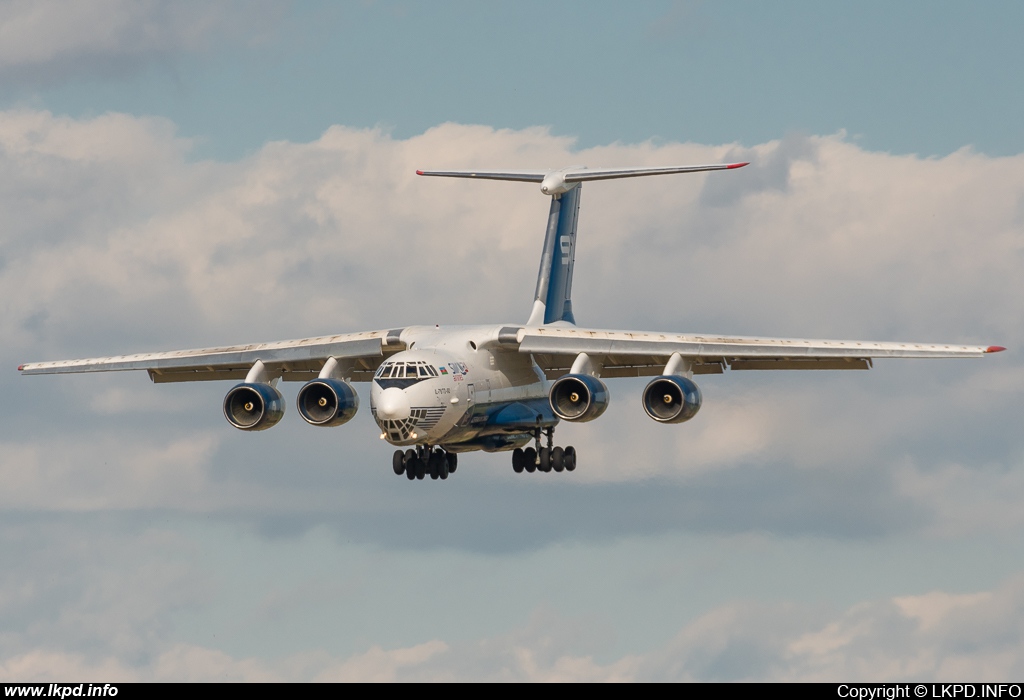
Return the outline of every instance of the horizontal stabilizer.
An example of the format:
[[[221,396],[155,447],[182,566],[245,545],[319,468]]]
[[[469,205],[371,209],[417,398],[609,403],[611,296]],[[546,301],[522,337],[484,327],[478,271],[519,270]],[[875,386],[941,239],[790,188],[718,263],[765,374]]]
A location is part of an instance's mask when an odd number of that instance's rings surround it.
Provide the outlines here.
[[[431,171],[417,170],[417,175],[428,176],[499,180],[541,183],[541,191],[548,195],[557,195],[565,193],[580,183],[590,181],[697,172],[734,169],[744,167],[748,162],[735,163],[683,166],[672,166],[648,168],[599,168],[593,169],[581,166],[572,166],[557,170],[449,171]]]
[[[544,178],[548,171],[430,171],[417,170],[416,174],[422,176],[450,177],[532,182],[541,182]]]
[[[693,166],[678,166],[647,168],[586,169],[569,169],[564,174],[565,182],[579,182],[658,175],[734,169],[744,167],[750,163],[742,163],[701,165]]]

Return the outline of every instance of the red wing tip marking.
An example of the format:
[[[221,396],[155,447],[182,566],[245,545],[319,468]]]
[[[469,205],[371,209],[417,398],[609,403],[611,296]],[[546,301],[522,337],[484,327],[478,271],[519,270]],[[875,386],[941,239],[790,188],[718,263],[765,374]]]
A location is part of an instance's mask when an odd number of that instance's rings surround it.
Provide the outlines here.
[[[994,353],[1001,352],[1006,350],[1006,348],[1001,346],[990,346],[984,351],[987,353]]]
[[[741,168],[747,165],[749,165],[749,162],[742,162],[744,163],[739,163],[729,164],[726,169],[732,169]]]
[[[416,174],[419,175],[423,175],[424,173],[424,171],[420,170],[416,170]]]
[[[24,365],[19,365],[18,367],[18,371],[22,371],[24,367]]]

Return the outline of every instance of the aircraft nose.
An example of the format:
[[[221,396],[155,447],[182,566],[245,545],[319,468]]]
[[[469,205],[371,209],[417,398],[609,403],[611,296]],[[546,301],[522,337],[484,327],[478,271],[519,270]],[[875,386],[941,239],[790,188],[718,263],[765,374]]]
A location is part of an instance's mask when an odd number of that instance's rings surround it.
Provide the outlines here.
[[[386,420],[404,420],[410,417],[410,404],[406,393],[402,390],[396,387],[392,387],[384,390],[380,395],[376,403],[377,414],[378,418]]]

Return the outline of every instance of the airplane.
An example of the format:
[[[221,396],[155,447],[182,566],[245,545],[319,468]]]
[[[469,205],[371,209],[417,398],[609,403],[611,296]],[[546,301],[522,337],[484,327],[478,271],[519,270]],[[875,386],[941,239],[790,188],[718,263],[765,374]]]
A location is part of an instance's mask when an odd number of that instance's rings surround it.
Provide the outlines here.
[[[64,361],[28,363],[17,368],[24,375],[135,370],[146,371],[154,383],[242,379],[223,398],[223,415],[235,429],[258,432],[275,426],[285,414],[285,399],[277,387],[280,380],[305,382],[296,396],[298,414],[311,426],[332,427],[346,424],[357,412],[360,403],[352,382],[370,382],[370,410],[383,440],[396,447],[392,459],[393,472],[410,480],[445,479],[457,470],[460,452],[511,452],[514,472],[572,472],[577,466],[576,448],[554,446],[554,431],[560,421],[587,422],[602,416],[611,399],[605,379],[620,377],[653,377],[641,394],[642,410],[657,423],[674,424],[690,421],[700,409],[703,395],[692,377],[732,370],[867,370],[877,358],[976,358],[1006,349],[996,346],[764,338],[594,329],[577,326],[572,309],[571,292],[582,184],[589,181],[738,169],[748,162],[674,167],[598,169],[575,166],[556,170],[464,171],[416,171],[419,176],[535,182],[551,201],[532,309],[525,323],[451,327],[415,326],[266,343]]]

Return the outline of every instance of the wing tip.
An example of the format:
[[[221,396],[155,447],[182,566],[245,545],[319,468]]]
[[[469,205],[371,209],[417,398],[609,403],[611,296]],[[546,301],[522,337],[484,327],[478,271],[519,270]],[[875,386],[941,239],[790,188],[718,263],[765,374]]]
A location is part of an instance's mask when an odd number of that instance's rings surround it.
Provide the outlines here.
[[[420,169],[416,170],[416,174],[421,176],[425,174],[423,170],[418,170]]]
[[[727,169],[735,169],[744,167],[750,164],[748,163],[750,162],[743,162],[741,163],[735,163],[727,165]]]
[[[18,366],[18,370],[19,372],[23,371],[23,370],[25,366],[24,364]]]
[[[1006,347],[993,345],[986,348],[985,353],[996,353],[1005,351]]]

